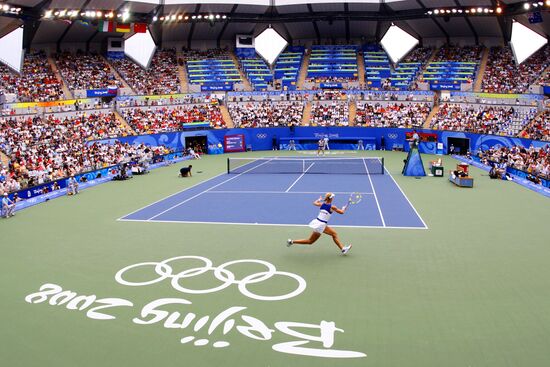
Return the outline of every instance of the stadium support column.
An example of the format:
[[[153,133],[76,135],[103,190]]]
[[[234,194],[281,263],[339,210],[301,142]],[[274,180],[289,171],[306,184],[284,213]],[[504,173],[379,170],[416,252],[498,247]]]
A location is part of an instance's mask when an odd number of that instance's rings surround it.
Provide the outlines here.
[[[23,49],[29,50],[35,35],[42,21],[35,19],[24,19]],[[43,0],[32,8],[31,11],[32,13],[41,14],[42,10],[50,6],[52,0]],[[40,17],[37,18],[40,19]]]

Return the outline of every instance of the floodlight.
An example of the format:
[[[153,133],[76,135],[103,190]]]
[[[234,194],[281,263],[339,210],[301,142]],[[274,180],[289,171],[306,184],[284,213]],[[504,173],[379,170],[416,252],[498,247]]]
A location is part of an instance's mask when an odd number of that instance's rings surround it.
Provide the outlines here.
[[[395,25],[391,25],[381,41],[382,46],[394,64],[396,64],[414,48],[420,41]]]
[[[517,64],[519,65],[527,59],[547,43],[547,39],[522,24],[518,22],[513,22],[511,40],[510,44]]]
[[[23,59],[24,55],[23,50],[23,27],[20,27],[0,38],[0,62],[6,65],[20,74],[23,66]]]
[[[126,56],[130,58],[139,65],[146,69],[148,68],[150,64],[156,49],[156,45],[148,29],[147,28],[145,33],[136,33],[124,41],[124,52]]]
[[[254,42],[254,46],[257,53],[271,66],[275,62],[278,57],[288,44],[288,42],[272,28],[267,28],[255,38]]]

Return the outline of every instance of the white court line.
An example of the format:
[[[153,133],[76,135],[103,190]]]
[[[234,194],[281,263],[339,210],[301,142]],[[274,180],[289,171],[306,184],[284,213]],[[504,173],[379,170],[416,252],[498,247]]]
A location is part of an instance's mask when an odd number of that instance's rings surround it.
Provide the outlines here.
[[[210,224],[231,225],[260,226],[275,226],[282,227],[280,226],[300,227],[309,228],[308,224],[289,224],[283,223],[279,224],[275,223],[253,223],[231,222],[219,222],[211,221],[213,222],[197,221],[187,221],[165,220],[150,220],[128,219],[118,219],[118,221],[127,222],[136,222],[159,223],[167,223],[190,224],[205,224],[212,225]],[[353,228],[376,229],[404,229],[408,230],[411,229],[420,230],[424,230],[428,228],[420,227],[412,227],[384,226],[386,227],[378,226],[364,226],[342,225],[331,225],[331,227],[338,228]]]
[[[173,194],[171,194],[165,197],[147,205],[139,209],[133,211],[117,219],[118,220],[124,219],[123,218],[138,212],[149,207],[161,202],[167,199],[177,195],[207,182],[224,175],[228,173],[224,172],[198,183]]]
[[[400,191],[405,198],[416,214],[423,224],[425,228],[423,229],[429,229],[428,227],[421,216],[419,214],[414,206],[410,201],[404,192],[395,180],[389,171],[384,167],[384,169],[389,176],[393,181]]]
[[[311,163],[309,167],[305,170],[304,171],[293,183],[289,186],[285,192],[287,192],[288,193],[293,186],[304,176],[307,172],[315,163]]]
[[[234,179],[239,177],[244,174],[265,164],[269,163],[272,160],[269,160],[265,162],[251,168],[226,180],[225,180],[218,184],[211,187],[175,205],[159,213],[148,219],[149,220],[151,220],[177,207],[205,193]]]
[[[372,191],[374,195],[375,200],[380,216],[382,221],[383,227],[386,227],[385,219],[384,219],[379,203],[374,186],[372,182],[370,177],[370,173],[367,166],[366,162],[363,158],[363,161],[365,168],[367,172],[367,177],[369,181]]]
[[[276,191],[233,191],[217,190],[213,190],[208,192],[208,194],[214,194],[218,193],[229,194],[241,194],[239,193],[246,194],[314,194],[316,195],[325,193],[322,191],[294,191],[290,192]],[[335,194],[350,195],[356,192],[332,192]],[[373,192],[359,192],[360,194],[367,195],[373,195]]]

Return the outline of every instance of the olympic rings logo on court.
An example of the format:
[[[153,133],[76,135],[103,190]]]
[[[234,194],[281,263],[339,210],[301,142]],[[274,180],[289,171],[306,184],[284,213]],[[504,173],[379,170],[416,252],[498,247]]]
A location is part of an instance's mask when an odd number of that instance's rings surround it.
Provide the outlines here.
[[[167,279],[171,279],[171,284],[174,289],[180,292],[190,294],[205,294],[220,291],[234,284],[238,286],[238,289],[242,295],[256,300],[267,301],[277,301],[292,298],[300,294],[306,289],[307,283],[302,277],[296,274],[288,272],[278,271],[274,265],[266,261],[254,259],[248,259],[229,261],[219,266],[215,267],[210,259],[200,256],[177,256],[158,262],[144,262],[130,265],[118,271],[115,276],[115,280],[122,285],[133,286],[145,286],[157,283]],[[248,285],[263,282],[275,276],[282,276],[294,279],[297,283],[296,289],[291,292],[281,295],[269,296],[259,295],[252,292],[248,289]],[[201,275],[209,271],[213,271],[214,277],[223,283],[218,286],[206,289],[190,289],[185,287],[180,284],[184,279]],[[243,263],[253,263],[260,264],[266,267],[266,271],[259,272],[248,275],[241,279],[237,279],[234,273],[226,268],[230,266]],[[123,278],[124,274],[132,269],[145,267],[154,266],[154,271],[159,276],[151,280],[141,281],[129,281]],[[175,274],[169,263],[178,260],[190,260],[188,259],[199,260],[205,264],[201,267],[196,267],[184,270]]]
[[[397,139],[398,135],[399,134],[393,133],[391,133],[387,135],[389,139]]]
[[[263,139],[267,138],[267,134],[265,133],[259,133],[256,135],[258,139]]]

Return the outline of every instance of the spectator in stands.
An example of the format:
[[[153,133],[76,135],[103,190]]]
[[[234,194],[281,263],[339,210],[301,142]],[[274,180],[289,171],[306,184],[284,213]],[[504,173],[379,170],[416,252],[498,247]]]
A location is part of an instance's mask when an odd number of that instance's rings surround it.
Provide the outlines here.
[[[483,78],[482,86],[483,92],[492,93],[527,93],[530,85],[535,83],[547,66],[550,65],[550,46],[545,46],[520,65],[516,64],[511,48],[508,46],[504,47],[491,47],[489,57]]]
[[[314,126],[348,126],[349,122],[349,118],[348,101],[333,101],[331,102],[314,102],[312,105],[310,121],[310,124]]]
[[[154,56],[148,69],[145,70],[140,66],[128,59],[117,59],[111,60],[111,62],[120,75],[132,89],[136,94],[158,95],[180,93],[181,89],[176,60],[176,52],[174,48],[169,50],[157,51]]]
[[[424,123],[429,114],[431,109],[429,105],[425,103],[382,103],[378,102],[374,104],[369,102],[357,101],[356,117],[355,120],[356,124],[372,127],[400,127],[404,128],[421,127]]]
[[[248,102],[228,103],[228,109],[232,119],[236,127],[271,127],[286,126],[290,124],[299,124],[302,119],[304,107],[304,102],[284,101],[264,101],[260,102]]]
[[[50,64],[46,55],[43,51],[32,53],[25,54],[22,72],[18,74],[12,71],[6,66],[0,63],[0,92],[4,94],[15,94],[19,102],[29,102],[52,101],[62,99],[62,87],[61,83],[57,78]]]
[[[125,119],[135,131],[141,134],[151,134],[170,131],[179,131],[183,129],[183,123],[201,122],[210,123],[211,127],[220,128],[226,127],[219,106],[212,104],[189,104],[187,105],[170,106],[151,108],[127,108],[122,110],[122,114]]]
[[[119,86],[119,83],[111,70],[110,66],[103,57],[95,53],[86,54],[80,51],[75,54],[66,51],[56,55],[56,60],[57,66],[64,80],[71,90],[103,89],[112,86]]]
[[[431,127],[435,129],[473,132],[475,133],[516,136],[536,113],[536,108],[507,106],[509,107],[486,105],[458,104],[452,104],[444,103],[434,117],[432,121]]]

